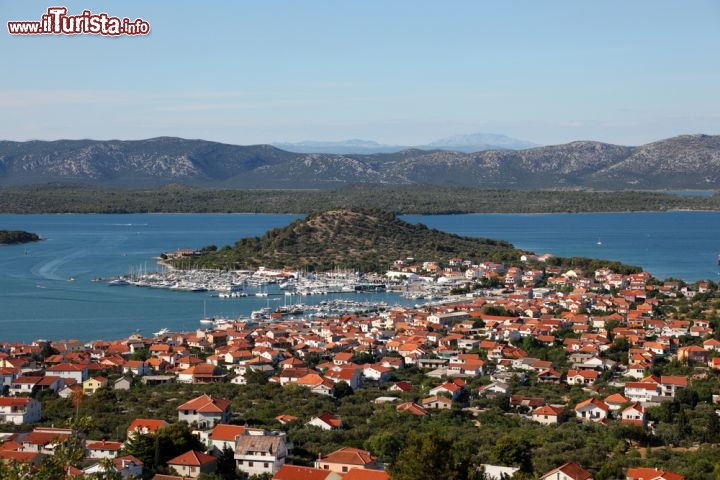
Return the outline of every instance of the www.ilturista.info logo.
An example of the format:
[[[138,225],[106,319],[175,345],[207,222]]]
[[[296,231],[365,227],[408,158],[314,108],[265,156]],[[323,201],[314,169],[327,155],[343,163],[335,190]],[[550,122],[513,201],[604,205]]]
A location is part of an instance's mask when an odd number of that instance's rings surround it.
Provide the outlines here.
[[[127,18],[121,18],[110,16],[105,13],[94,14],[89,10],[85,10],[79,15],[67,15],[67,7],[51,7],[47,9],[47,14],[43,14],[40,21],[11,21],[7,22],[9,33],[15,35],[67,34],[90,34],[114,36],[127,35],[147,35],[150,31],[150,24],[140,18],[133,21]]]

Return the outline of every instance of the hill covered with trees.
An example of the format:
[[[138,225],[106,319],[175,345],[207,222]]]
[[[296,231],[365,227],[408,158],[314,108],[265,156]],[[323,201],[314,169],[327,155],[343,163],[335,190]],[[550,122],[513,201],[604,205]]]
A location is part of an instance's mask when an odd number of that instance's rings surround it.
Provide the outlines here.
[[[16,244],[33,242],[41,240],[37,234],[23,231],[18,231],[0,230],[0,245],[11,244]]]
[[[127,189],[54,184],[50,185],[0,188],[0,213],[194,213],[288,213],[307,214],[321,209],[374,208],[406,214],[610,212],[636,211],[699,210],[720,210],[720,194],[709,196],[689,196],[658,192],[620,191],[578,191],[538,190],[534,191],[500,190],[422,185],[393,186],[361,184],[326,190],[284,190],[195,188],[177,184],[160,187]]]
[[[204,253],[193,260],[193,267],[234,268],[250,268],[262,265],[274,268],[289,266],[314,270],[326,270],[334,267],[351,268],[366,272],[386,270],[395,260],[409,257],[444,262],[454,257],[502,262],[517,261],[522,253],[507,242],[487,239],[464,237],[429,228],[421,224],[411,224],[397,218],[394,214],[377,210],[330,210],[313,214],[286,227],[271,230],[261,237],[245,238],[237,241],[233,247],[226,247],[216,251],[212,247],[204,249]]]
[[[216,245],[205,246],[197,256],[171,260],[175,267],[235,269],[264,267],[273,268],[289,267],[320,271],[336,268],[349,268],[366,273],[375,272],[383,273],[397,260],[412,258],[416,261],[432,261],[446,266],[452,257],[479,263],[487,261],[519,266],[521,257],[525,252],[504,241],[484,238],[467,237],[431,229],[422,224],[411,224],[398,218],[395,214],[374,209],[364,210],[338,209],[314,213],[285,227],[273,229],[261,237],[251,237],[238,240],[234,245],[218,249]],[[624,265],[618,262],[577,257],[565,258],[549,258],[550,265],[586,269],[608,267],[618,272],[631,273],[642,271],[640,267]]]

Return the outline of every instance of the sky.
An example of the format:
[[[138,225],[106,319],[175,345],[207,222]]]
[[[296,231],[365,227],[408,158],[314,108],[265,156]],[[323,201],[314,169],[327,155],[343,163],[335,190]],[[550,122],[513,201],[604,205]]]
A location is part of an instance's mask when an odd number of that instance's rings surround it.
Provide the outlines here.
[[[681,134],[720,134],[720,2],[715,0],[493,1],[318,0],[150,1],[121,0],[51,2],[0,0],[2,66],[0,70],[0,140],[136,139],[171,136],[244,144],[361,138],[396,145],[421,145],[446,136],[479,132],[498,133],[544,145],[587,139],[633,146]],[[99,35],[10,35],[7,21],[39,21],[49,7],[62,5],[74,16],[86,11],[148,21],[151,27],[149,35],[111,37]]]

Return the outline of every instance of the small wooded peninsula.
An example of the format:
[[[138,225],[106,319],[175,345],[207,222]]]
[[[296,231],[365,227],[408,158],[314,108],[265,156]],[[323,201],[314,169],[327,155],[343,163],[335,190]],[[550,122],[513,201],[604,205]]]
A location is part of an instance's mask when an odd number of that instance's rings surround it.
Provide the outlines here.
[[[205,246],[194,256],[169,261],[177,268],[212,268],[229,269],[266,267],[275,268],[291,267],[319,271],[341,268],[348,268],[365,273],[384,273],[397,260],[404,260],[410,257],[417,261],[428,261],[448,264],[453,257],[479,262],[488,261],[520,266],[521,256],[526,253],[506,241],[462,236],[433,229],[421,224],[412,224],[398,218],[394,213],[375,209],[333,209],[311,214],[284,227],[271,230],[261,237],[240,238],[233,246],[226,246],[219,249],[214,245]],[[587,268],[609,267],[619,272],[630,273],[641,271],[639,267],[625,265],[615,262],[583,258],[554,258],[548,260],[548,265]]]
[[[35,242],[40,240],[40,236],[34,233],[23,231],[4,230],[0,230],[0,245],[21,244],[26,243]]]

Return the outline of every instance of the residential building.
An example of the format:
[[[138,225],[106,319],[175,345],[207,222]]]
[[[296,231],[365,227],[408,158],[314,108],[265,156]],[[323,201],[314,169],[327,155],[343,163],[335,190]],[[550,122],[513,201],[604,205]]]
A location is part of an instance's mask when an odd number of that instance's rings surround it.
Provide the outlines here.
[[[326,412],[321,415],[317,417],[312,418],[307,424],[326,430],[338,429],[342,428],[342,422],[339,417],[335,416],[328,412]]]
[[[329,454],[318,458],[315,462],[315,468],[331,471],[344,474],[348,472],[352,469],[378,469],[378,465],[376,457],[372,456],[369,451],[348,447],[344,447]]]
[[[591,398],[579,403],[575,407],[576,417],[582,421],[586,421],[601,422],[608,418],[609,414],[609,406],[600,400],[595,398]]]
[[[560,423],[564,411],[560,408],[547,405],[540,407],[536,408],[532,413],[532,420],[539,423],[546,425],[551,425]]]
[[[288,454],[288,450],[285,435],[280,435],[269,434],[267,435],[242,435],[237,438],[234,457],[239,470],[249,475],[258,475],[266,473],[276,473],[284,464]]]
[[[629,468],[626,473],[626,480],[684,480],[685,477],[681,474],[655,468],[644,468]]]
[[[592,474],[584,469],[580,465],[571,462],[562,465],[541,476],[539,480],[593,480]]]
[[[278,470],[272,478],[272,480],[343,480],[343,476],[337,473],[332,471],[309,467],[290,465],[284,465]]]
[[[209,474],[214,472],[217,466],[217,459],[211,455],[206,454],[202,452],[192,450],[172,459],[167,462],[168,467],[173,468],[182,476],[196,478],[203,474]]]
[[[230,401],[204,394],[185,403],[177,407],[179,421],[185,421],[190,424],[196,424],[200,429],[211,428],[217,424],[222,423],[226,424],[230,423],[231,417]]]
[[[0,423],[8,423],[18,425],[37,422],[41,421],[41,403],[32,398],[0,397]]]
[[[169,425],[165,420],[149,419],[137,418],[129,426],[127,430],[127,435],[128,439],[135,435],[141,435],[154,434],[161,428],[163,428]]]

